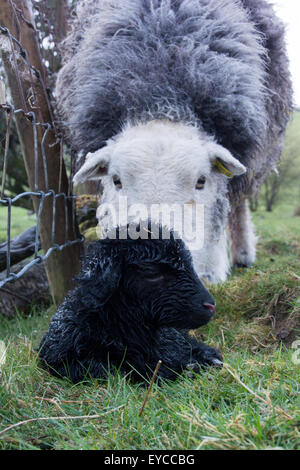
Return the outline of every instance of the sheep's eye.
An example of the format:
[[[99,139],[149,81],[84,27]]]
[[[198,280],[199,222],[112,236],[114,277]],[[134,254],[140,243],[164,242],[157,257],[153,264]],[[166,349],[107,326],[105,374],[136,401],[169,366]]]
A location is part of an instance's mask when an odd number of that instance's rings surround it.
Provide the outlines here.
[[[198,180],[196,185],[196,189],[199,190],[205,189],[204,188],[206,182],[206,178],[203,176],[201,176]]]
[[[114,176],[113,179],[114,184],[117,189],[122,189],[122,184],[120,178],[118,176]]]

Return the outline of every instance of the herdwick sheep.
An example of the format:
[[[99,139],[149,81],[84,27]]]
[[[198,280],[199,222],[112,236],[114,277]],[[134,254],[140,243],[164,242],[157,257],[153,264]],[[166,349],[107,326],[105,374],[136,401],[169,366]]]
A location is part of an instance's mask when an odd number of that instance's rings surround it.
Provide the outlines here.
[[[125,374],[129,373],[135,379],[141,380],[151,376],[158,361],[163,360],[158,377],[174,380],[185,368],[189,369],[188,374],[198,371],[200,367],[211,365],[218,367],[222,367],[222,358],[219,352],[210,347],[198,342],[188,334],[187,330],[197,328],[207,323],[215,312],[214,300],[203,286],[193,268],[190,252],[186,249],[183,242],[174,238],[172,233],[169,240],[131,239],[122,240],[119,236],[114,240],[106,239],[95,242],[87,257],[78,280],[79,284],[66,298],[51,321],[49,329],[40,344],[39,353],[43,366],[56,376],[67,376],[75,383],[90,377],[104,379],[108,371],[118,368]]]
[[[64,65],[58,76],[56,91],[58,107],[73,147],[87,156],[85,162],[74,177],[75,183],[97,180],[102,202],[114,203],[118,212],[120,196],[125,196],[129,207],[138,202],[149,208],[152,204],[204,204],[204,242],[192,253],[196,272],[213,282],[224,281],[230,269],[225,228],[229,225],[231,244],[231,263],[247,267],[255,261],[256,241],[246,198],[256,193],[267,175],[274,169],[280,157],[284,133],[292,108],[292,90],[284,39],[284,27],[275,14],[272,6],[264,0],[87,0],[79,4],[72,30],[64,44]],[[100,211],[98,224],[110,227],[111,217]],[[183,233],[187,246],[190,239]]]

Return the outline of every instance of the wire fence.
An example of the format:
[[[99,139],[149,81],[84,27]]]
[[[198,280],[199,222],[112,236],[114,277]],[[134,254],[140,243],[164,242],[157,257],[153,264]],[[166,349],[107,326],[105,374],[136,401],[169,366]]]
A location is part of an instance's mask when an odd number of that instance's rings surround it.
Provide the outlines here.
[[[5,39],[10,48],[10,58],[12,69],[17,81],[19,97],[22,104],[21,109],[15,109],[12,103],[7,101],[7,95],[3,103],[3,88],[0,94],[0,113],[4,114],[6,125],[6,130],[4,140],[4,150],[2,170],[2,175],[0,199],[0,208],[6,208],[7,213],[6,248],[6,273],[4,279],[0,280],[0,289],[6,284],[14,281],[20,278],[36,264],[47,260],[54,251],[61,251],[70,246],[83,242],[83,237],[78,236],[74,239],[69,238],[70,233],[76,234],[75,199],[73,192],[72,183],[75,155],[71,153],[68,172],[69,184],[67,193],[62,191],[62,171],[64,163],[64,144],[62,135],[55,120],[50,100],[48,79],[49,80],[50,70],[47,66],[47,59],[43,58],[43,70],[38,70],[29,62],[28,53],[19,40],[6,27],[0,26],[0,37]],[[13,121],[18,115],[22,116],[31,127],[32,131],[32,147],[34,166],[34,187],[27,191],[13,196],[6,191],[7,174],[10,142]],[[36,216],[36,225],[33,255],[22,267],[19,272],[12,272],[12,262],[11,243],[12,239],[13,207],[19,204],[21,199],[30,197],[38,201],[38,208]],[[59,158],[58,191],[53,190],[49,184],[48,171],[49,162],[46,157],[47,147],[47,137],[50,131],[55,134],[55,147]],[[40,246],[40,236],[41,218],[44,210],[52,210],[51,245],[43,255]],[[27,27],[34,30],[39,44],[44,38],[44,34],[25,18],[22,11],[18,10],[17,6],[11,1],[11,13],[15,16],[17,23],[24,22]],[[57,235],[62,228],[57,226],[56,217],[57,205],[59,200],[63,200],[65,225],[64,227],[65,239],[57,243]],[[35,84],[37,80],[43,92],[43,98],[47,104],[50,118],[49,122],[43,122],[42,114],[39,107]],[[31,86],[25,95],[22,85],[22,77],[24,73],[24,67],[30,79]],[[43,20],[42,3],[37,5],[40,25]],[[42,139],[38,139],[38,132],[42,132]],[[43,169],[43,177],[41,183],[41,164]],[[51,201],[50,209],[48,204],[46,201]],[[20,58],[22,65],[22,70],[20,70]],[[49,20],[45,17],[45,22]]]

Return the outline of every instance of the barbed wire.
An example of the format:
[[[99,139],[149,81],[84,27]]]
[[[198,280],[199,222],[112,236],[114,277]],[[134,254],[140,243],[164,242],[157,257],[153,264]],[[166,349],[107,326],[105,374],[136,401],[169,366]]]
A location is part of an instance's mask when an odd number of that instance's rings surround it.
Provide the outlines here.
[[[73,176],[75,155],[71,153],[68,194],[61,191],[62,185],[62,172],[64,143],[62,134],[55,121],[49,90],[45,80],[48,74],[44,63],[44,70],[38,70],[29,62],[27,50],[21,45],[20,38],[14,36],[6,27],[0,26],[0,35],[7,37],[10,45],[11,61],[16,78],[22,107],[16,110],[11,103],[0,103],[0,112],[5,113],[6,126],[0,199],[0,207],[7,207],[6,254],[6,277],[0,281],[0,289],[6,284],[20,278],[36,264],[46,261],[54,251],[61,251],[67,247],[83,242],[84,238],[80,236],[73,240],[69,239],[70,219],[72,226],[72,233],[76,234],[75,202],[77,197],[73,195],[72,180]],[[32,147],[34,155],[34,190],[23,192],[13,197],[5,193],[12,122],[20,113],[32,127],[33,143]],[[29,260],[16,274],[12,272],[11,254],[12,208],[23,198],[37,198],[39,202],[36,225],[33,259]],[[55,137],[54,145],[58,147],[59,172],[57,176],[58,188],[57,192],[49,187],[49,183],[46,152],[46,139],[51,130]],[[52,200],[52,207],[46,210],[52,210],[52,221],[51,246],[44,255],[40,253],[40,243],[39,238],[41,219],[47,200]],[[56,226],[57,200],[63,199],[65,222],[65,240],[61,243],[57,243],[56,238],[60,228]],[[35,92],[34,79],[39,81],[47,105],[51,122],[43,122],[42,115]],[[18,9],[12,0],[9,1],[19,29],[21,21],[25,22],[27,26],[33,30],[39,42],[43,36],[31,22],[23,16],[23,12]],[[21,79],[21,73],[17,57],[21,58],[22,64],[27,69],[30,83],[30,97],[25,97]],[[39,166],[42,162],[44,182],[41,190],[39,178]],[[38,131],[39,127],[43,132],[41,141],[38,140]],[[39,8],[40,22],[41,16],[45,10]]]

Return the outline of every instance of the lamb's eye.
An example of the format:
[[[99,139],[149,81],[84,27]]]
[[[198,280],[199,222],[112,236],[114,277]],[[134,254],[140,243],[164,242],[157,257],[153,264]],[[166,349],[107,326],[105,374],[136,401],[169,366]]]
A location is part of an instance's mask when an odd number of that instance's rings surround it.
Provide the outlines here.
[[[167,280],[172,277],[172,273],[169,267],[164,265],[157,265],[153,264],[153,265],[144,264],[140,266],[134,265],[129,266],[129,273],[133,274],[139,282],[146,283],[158,283]]]
[[[113,180],[114,184],[117,189],[122,189],[122,184],[120,179],[116,174],[113,178]]]
[[[206,181],[206,177],[202,176],[198,179],[196,186],[196,189],[199,190],[205,189],[204,188]]]
[[[156,282],[164,280],[164,274],[160,270],[158,267],[150,268],[152,267],[145,267],[139,271],[140,279],[149,282]]]
[[[147,274],[142,278],[146,281],[151,283],[156,282],[163,281],[164,279],[164,275],[160,274],[155,274],[151,273],[153,274]]]

